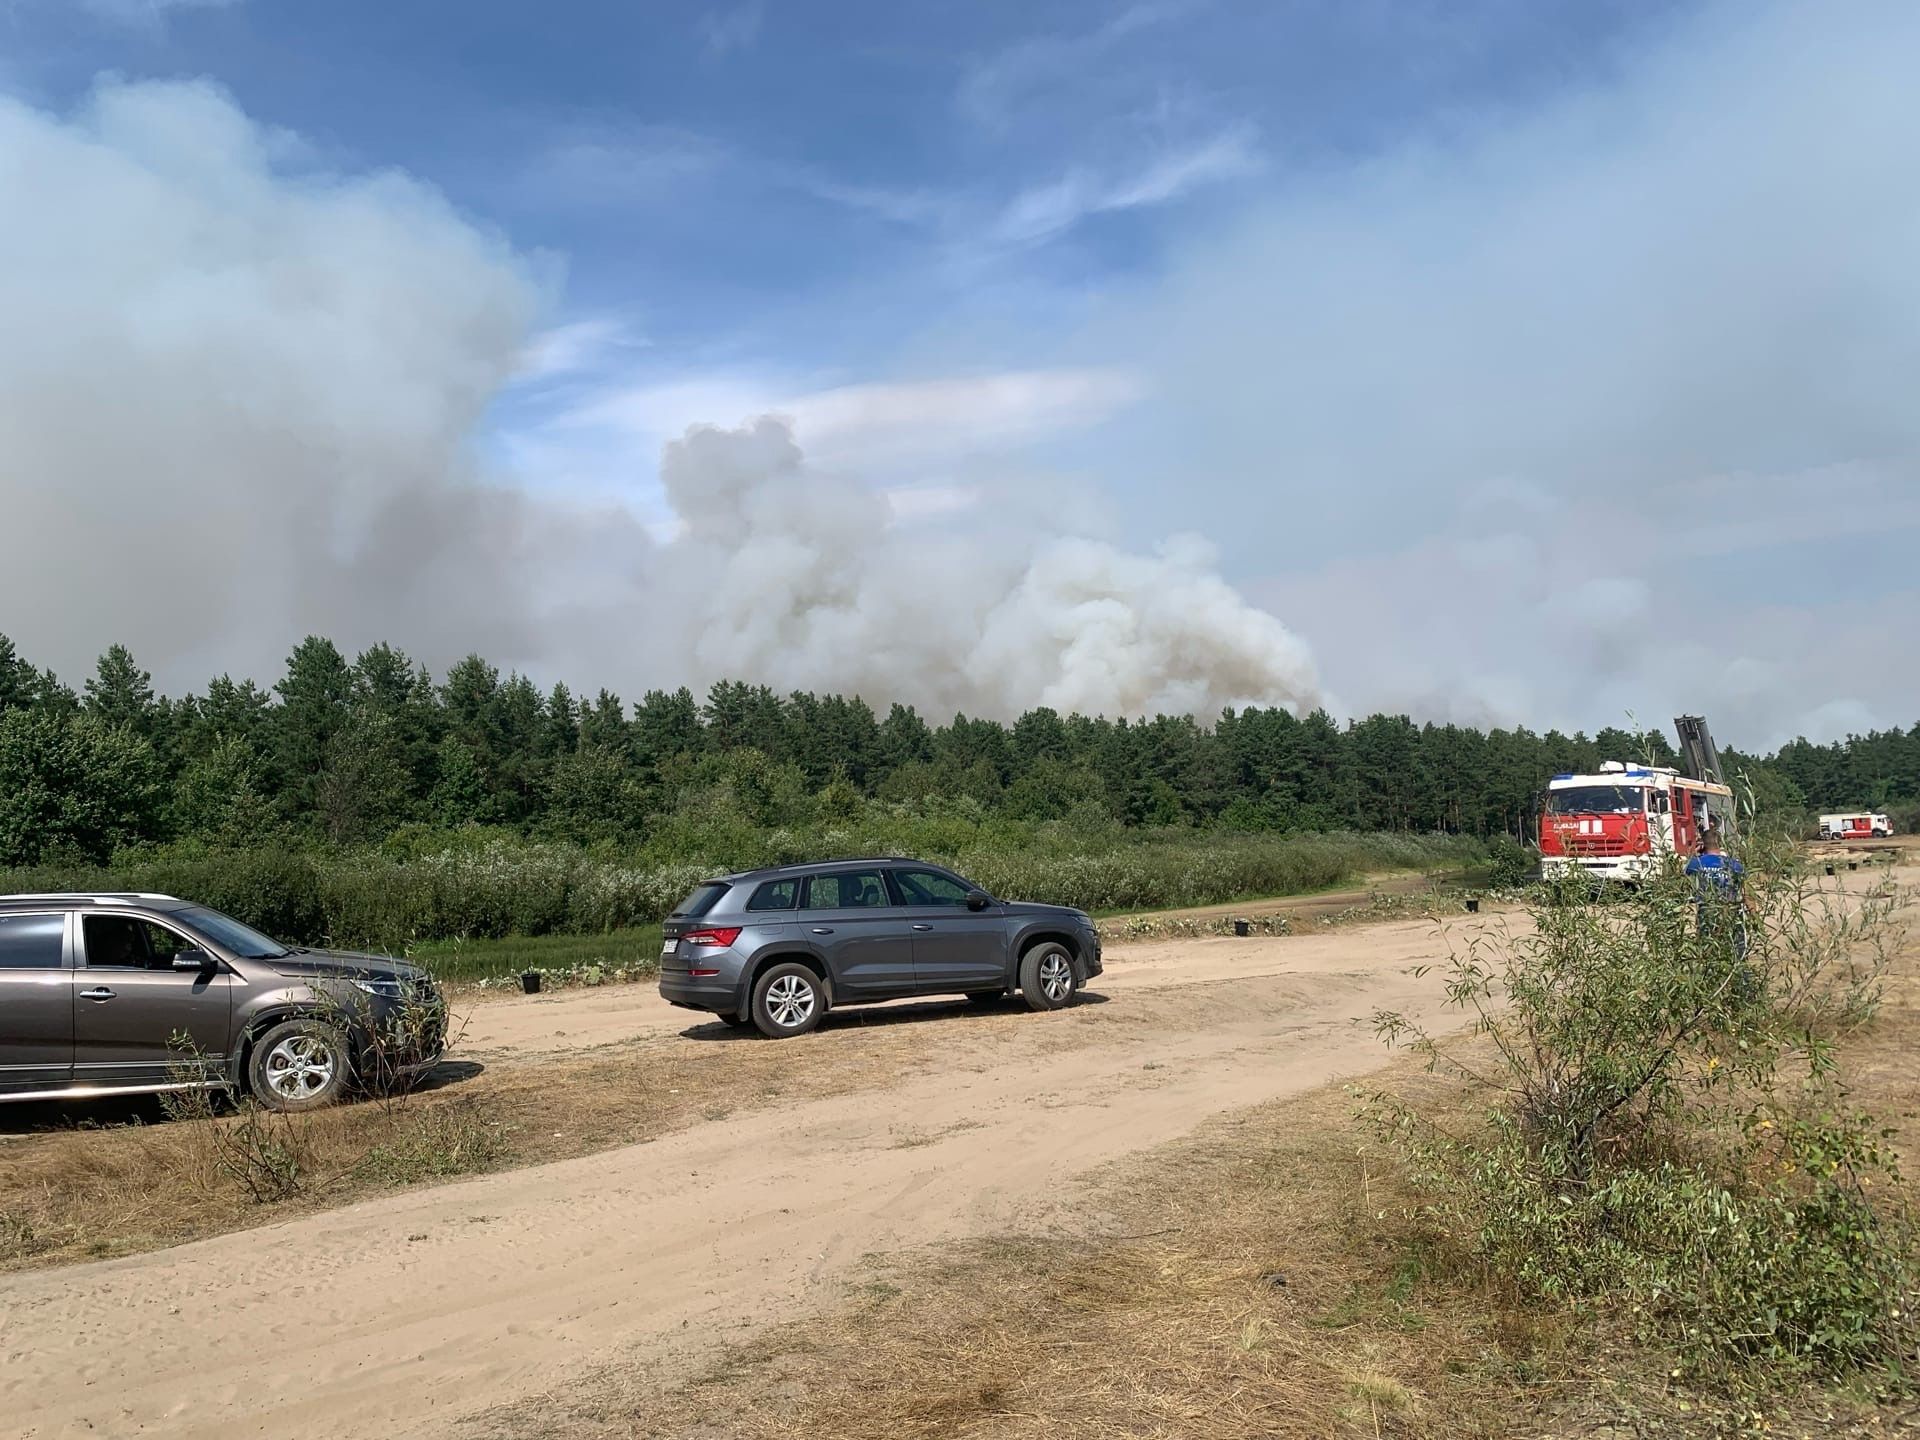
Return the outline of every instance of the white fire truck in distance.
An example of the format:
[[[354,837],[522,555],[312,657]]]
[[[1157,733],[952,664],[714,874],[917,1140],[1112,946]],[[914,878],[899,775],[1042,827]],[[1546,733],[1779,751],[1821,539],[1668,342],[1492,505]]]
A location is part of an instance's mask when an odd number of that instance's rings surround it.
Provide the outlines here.
[[[1836,840],[1868,839],[1881,836],[1892,836],[1892,827],[1889,815],[1873,812],[1849,812],[1837,814],[1824,814],[1819,817],[1819,831],[1821,839]]]
[[[1570,872],[1585,873],[1594,879],[1634,883],[1653,875],[1670,856],[1691,857],[1710,826],[1730,831],[1737,820],[1732,789],[1721,780],[1718,752],[1700,717],[1680,717],[1676,722],[1688,768],[1631,766],[1619,761],[1604,762],[1594,774],[1567,773],[1553,776],[1544,795],[1538,835],[1543,876],[1551,881]]]

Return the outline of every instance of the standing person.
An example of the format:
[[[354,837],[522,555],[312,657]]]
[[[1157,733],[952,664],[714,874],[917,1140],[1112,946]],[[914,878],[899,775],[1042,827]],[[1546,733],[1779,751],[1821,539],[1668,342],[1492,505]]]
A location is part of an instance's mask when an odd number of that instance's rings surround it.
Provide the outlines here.
[[[1696,881],[1699,932],[1704,939],[1729,931],[1737,970],[1736,981],[1743,999],[1753,999],[1756,987],[1746,962],[1747,944],[1743,896],[1744,867],[1738,859],[1724,853],[1718,826],[1710,826],[1703,835],[1699,853],[1685,866],[1685,873]]]

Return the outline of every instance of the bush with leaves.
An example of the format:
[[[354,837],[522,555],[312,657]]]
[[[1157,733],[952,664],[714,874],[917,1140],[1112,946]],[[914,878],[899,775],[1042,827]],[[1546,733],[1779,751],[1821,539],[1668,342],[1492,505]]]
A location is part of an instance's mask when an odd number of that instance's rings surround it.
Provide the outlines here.
[[[1513,889],[1524,885],[1534,877],[1539,865],[1537,852],[1503,835],[1493,838],[1488,844],[1488,853],[1485,871],[1488,884],[1497,889]]]
[[[1888,1133],[1850,1104],[1833,1042],[1875,1012],[1897,897],[1886,884],[1861,899],[1822,889],[1778,853],[1750,856],[1746,903],[1699,891],[1677,868],[1615,904],[1595,905],[1564,887],[1534,905],[1532,930],[1474,938],[1450,960],[1446,992],[1484,1044],[1445,1045],[1401,1014],[1376,1015],[1378,1033],[1472,1083],[1489,1103],[1463,1124],[1379,1094],[1369,1113],[1404,1157],[1426,1198],[1422,1215],[1479,1257],[1491,1279],[1523,1298],[1627,1313],[1698,1377],[1744,1388],[1801,1374],[1906,1373],[1914,1356],[1914,1236]]]

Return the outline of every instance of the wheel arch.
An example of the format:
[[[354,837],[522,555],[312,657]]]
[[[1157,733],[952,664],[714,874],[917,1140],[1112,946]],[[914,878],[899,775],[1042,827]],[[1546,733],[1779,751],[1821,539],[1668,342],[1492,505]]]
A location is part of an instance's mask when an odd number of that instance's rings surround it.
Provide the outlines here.
[[[1082,983],[1086,980],[1086,960],[1076,939],[1071,933],[1044,925],[1021,936],[1015,948],[1011,978],[1016,988],[1019,981],[1019,970],[1028,953],[1039,944],[1056,943],[1066,950]]]

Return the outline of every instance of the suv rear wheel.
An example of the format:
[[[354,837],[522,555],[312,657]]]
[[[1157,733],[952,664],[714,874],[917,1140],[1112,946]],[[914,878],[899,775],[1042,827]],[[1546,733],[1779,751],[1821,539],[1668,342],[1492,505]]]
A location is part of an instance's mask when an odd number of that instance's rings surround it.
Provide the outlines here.
[[[1065,947],[1055,942],[1046,942],[1033,946],[1022,958],[1020,969],[1022,995],[1031,1010],[1059,1010],[1070,1003],[1076,994],[1078,981],[1072,957]]]
[[[349,1079],[350,1061],[345,1039],[334,1027],[312,1019],[293,1019],[272,1027],[256,1041],[248,1058],[247,1075],[250,1093],[261,1103],[276,1111],[295,1112],[321,1108],[337,1100]]]
[[[826,997],[820,977],[808,966],[795,962],[787,962],[770,966],[754,984],[752,1003],[753,1022],[762,1033],[772,1038],[785,1038],[806,1033],[818,1027],[826,1008]]]

